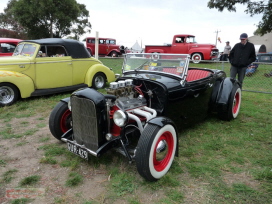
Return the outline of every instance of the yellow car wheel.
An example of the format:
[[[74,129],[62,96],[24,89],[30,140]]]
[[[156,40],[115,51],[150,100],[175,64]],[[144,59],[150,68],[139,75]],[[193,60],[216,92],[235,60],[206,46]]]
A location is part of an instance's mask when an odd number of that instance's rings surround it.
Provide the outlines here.
[[[19,98],[19,92],[17,87],[12,84],[8,83],[0,83],[0,106],[7,106],[11,105],[16,102]]]
[[[92,84],[92,88],[96,89],[100,89],[105,87],[106,83],[106,78],[104,74],[102,73],[96,73],[93,78]]]

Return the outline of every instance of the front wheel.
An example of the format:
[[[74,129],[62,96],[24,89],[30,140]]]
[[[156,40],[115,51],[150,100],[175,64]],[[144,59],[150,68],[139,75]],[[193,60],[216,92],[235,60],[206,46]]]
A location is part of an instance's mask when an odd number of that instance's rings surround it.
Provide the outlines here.
[[[61,136],[71,128],[71,112],[68,107],[68,104],[62,101],[55,106],[50,115],[49,120],[49,128],[51,133],[56,139],[61,140]]]
[[[149,181],[155,181],[159,179],[165,175],[171,167],[174,157],[176,151],[177,141],[177,137],[175,129],[172,125],[168,124],[161,128],[161,127],[152,124],[148,124],[142,133],[137,146],[136,151],[136,156],[135,158],[137,169],[140,175]]]
[[[111,57],[118,57],[118,53],[116,51],[112,51],[111,53]]]
[[[229,121],[236,118],[238,115],[240,110],[241,100],[241,89],[239,85],[237,84],[236,83],[233,87],[233,88],[229,97],[228,104],[225,106],[227,107],[221,106],[219,108],[218,114],[220,119]]]
[[[12,84],[6,83],[0,83],[0,107],[7,106],[14,104],[19,98],[19,92],[17,88],[17,87]]]
[[[96,73],[93,78],[92,84],[92,88],[96,89],[100,89],[105,87],[106,83],[106,78],[104,74],[102,73]]]
[[[199,63],[202,59],[202,55],[199,53],[194,53],[191,58],[194,64],[195,63]]]

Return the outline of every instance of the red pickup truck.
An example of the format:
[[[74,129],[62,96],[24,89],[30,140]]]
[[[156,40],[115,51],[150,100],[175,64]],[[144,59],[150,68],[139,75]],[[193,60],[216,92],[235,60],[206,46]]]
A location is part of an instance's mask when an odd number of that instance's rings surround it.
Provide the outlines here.
[[[218,50],[215,45],[211,44],[200,44],[196,43],[194,35],[184,34],[177,34],[179,35],[174,35],[172,44],[162,45],[146,45],[145,48],[145,53],[169,53],[186,54],[190,54],[191,58],[194,63],[198,63],[202,60],[211,60],[215,58],[217,58],[218,52]]]
[[[99,53],[97,54],[100,56],[108,56],[117,57],[121,55],[125,52],[125,50],[124,46],[122,46],[116,45],[116,40],[111,38],[99,38],[98,41],[99,45],[98,50]],[[88,37],[83,40],[83,43],[85,43],[87,49],[90,53],[91,55],[95,55],[95,37]]]

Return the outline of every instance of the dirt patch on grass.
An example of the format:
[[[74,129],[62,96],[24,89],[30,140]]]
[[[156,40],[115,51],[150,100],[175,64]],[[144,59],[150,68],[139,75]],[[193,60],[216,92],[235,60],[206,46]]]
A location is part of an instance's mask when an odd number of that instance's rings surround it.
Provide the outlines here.
[[[259,188],[260,184],[260,182],[259,182],[252,177],[253,176],[246,172],[239,173],[235,173],[227,172],[223,177],[223,181],[228,185],[230,186],[234,184],[244,184],[256,190]]]

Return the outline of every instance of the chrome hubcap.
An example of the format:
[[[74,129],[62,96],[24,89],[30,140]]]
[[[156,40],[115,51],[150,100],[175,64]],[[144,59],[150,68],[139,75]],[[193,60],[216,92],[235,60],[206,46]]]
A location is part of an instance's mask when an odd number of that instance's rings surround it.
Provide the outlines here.
[[[96,76],[95,83],[96,87],[99,88],[103,87],[104,83],[104,78],[102,76],[98,76],[97,78]]]
[[[9,88],[11,87],[6,86],[2,86],[1,88],[0,86],[0,101],[2,104],[6,104],[10,102],[14,99],[14,93],[13,89]]]
[[[166,155],[168,151],[168,147],[166,142],[165,140],[161,140],[157,146],[156,151],[156,160],[159,161],[165,158]]]

